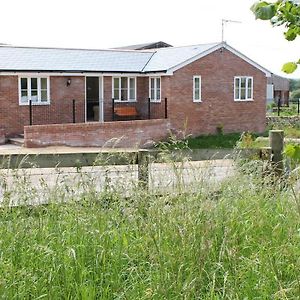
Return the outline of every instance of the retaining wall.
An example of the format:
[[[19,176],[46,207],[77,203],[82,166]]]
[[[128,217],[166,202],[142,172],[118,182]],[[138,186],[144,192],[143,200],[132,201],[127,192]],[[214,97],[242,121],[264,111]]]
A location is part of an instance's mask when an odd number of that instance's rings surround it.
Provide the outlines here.
[[[168,119],[157,119],[153,120],[145,120],[123,121],[116,122],[94,123],[61,124],[49,125],[42,125],[24,126],[24,147],[37,147],[53,146],[60,145],[78,147],[115,147],[120,148],[149,147],[153,145],[153,143],[167,139],[169,135],[170,124]]]

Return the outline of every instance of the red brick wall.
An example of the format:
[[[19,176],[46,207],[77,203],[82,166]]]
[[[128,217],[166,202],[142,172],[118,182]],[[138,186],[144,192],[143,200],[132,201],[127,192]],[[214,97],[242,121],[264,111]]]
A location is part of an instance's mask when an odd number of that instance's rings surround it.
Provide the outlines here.
[[[7,135],[10,135],[23,132],[23,126],[29,124],[29,111],[27,106],[19,106],[18,81],[18,76],[0,76],[0,127],[3,127]]]
[[[154,141],[158,141],[165,140],[169,135],[169,130],[170,126],[168,120],[164,119],[160,120],[143,120],[120,122],[92,123],[65,124],[25,126],[24,131],[25,143],[25,147],[39,147],[55,145],[77,146],[114,147],[137,147],[142,146],[146,147],[152,145]]]
[[[84,122],[85,84],[85,77],[58,77],[54,77],[50,77],[50,105],[33,105],[33,124],[46,124],[72,122],[72,99],[76,99],[76,122]],[[18,80],[18,76],[0,76],[0,126],[4,128],[6,135],[10,136],[13,135],[23,133],[23,128],[25,125],[29,125],[29,105],[19,105]],[[71,78],[71,85],[66,87],[66,79]]]
[[[248,63],[227,50],[223,49],[223,51],[218,50],[176,71],[170,79],[170,88],[169,115],[172,128],[178,131],[183,131],[187,134],[197,135],[201,134],[216,133],[216,126],[223,126],[225,132],[240,132],[244,131],[261,132],[265,130],[266,122],[266,75]],[[234,76],[253,76],[254,101],[234,101]],[[200,75],[202,82],[202,103],[193,103],[193,75]]]

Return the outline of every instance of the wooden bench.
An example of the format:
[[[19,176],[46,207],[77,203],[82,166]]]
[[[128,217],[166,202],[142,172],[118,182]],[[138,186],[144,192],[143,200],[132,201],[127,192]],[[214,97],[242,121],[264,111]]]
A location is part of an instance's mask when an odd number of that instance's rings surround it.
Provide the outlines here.
[[[120,107],[115,107],[114,110],[114,114],[118,117],[125,118],[129,118],[138,117],[138,112],[136,108],[137,107],[129,106],[124,106]]]

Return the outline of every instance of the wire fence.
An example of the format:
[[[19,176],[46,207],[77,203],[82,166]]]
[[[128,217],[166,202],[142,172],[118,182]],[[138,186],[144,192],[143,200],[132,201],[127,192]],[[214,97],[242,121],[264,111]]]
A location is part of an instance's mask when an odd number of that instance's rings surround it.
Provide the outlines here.
[[[85,118],[84,111],[84,104],[74,99],[72,100],[66,100],[48,104],[43,105],[37,104],[31,100],[29,100],[29,125],[59,124],[72,123],[84,122]]]
[[[103,122],[115,121],[136,120],[159,119],[168,118],[168,101],[166,97],[160,101],[153,101],[149,98],[145,98],[137,101],[119,101],[114,99],[94,100],[96,99],[79,100],[71,99],[73,100],[54,101],[51,103],[42,105],[31,100],[29,100],[28,113],[29,121],[29,125],[40,125],[55,124],[76,123],[100,121]]]
[[[282,103],[281,99],[275,100],[274,104],[273,105],[272,112],[277,114],[277,116],[299,116],[300,112],[300,100],[299,98],[297,99],[289,99],[289,100],[286,105]]]

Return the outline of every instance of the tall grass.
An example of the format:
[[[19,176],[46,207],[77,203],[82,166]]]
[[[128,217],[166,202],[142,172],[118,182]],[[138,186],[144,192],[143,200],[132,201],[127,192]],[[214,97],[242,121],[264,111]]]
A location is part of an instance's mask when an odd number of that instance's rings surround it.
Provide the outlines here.
[[[99,193],[87,185],[79,199],[64,191],[65,203],[51,203],[47,205],[18,207],[2,206],[0,216],[0,298],[5,299],[296,299],[300,294],[300,219],[296,209],[297,203],[289,189],[282,189],[263,181],[252,172],[248,177],[241,174],[225,182],[215,191],[200,185],[198,190],[181,189],[179,195],[167,194],[158,196],[137,188],[128,198],[123,193],[109,188]]]

